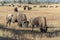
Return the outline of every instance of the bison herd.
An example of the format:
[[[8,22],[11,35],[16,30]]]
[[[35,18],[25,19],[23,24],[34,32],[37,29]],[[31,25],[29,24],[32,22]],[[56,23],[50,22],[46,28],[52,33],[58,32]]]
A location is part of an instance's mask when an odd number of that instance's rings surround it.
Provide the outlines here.
[[[15,13],[16,14],[8,14],[6,17],[6,26],[10,26],[12,21],[13,25],[14,23],[18,23],[18,26],[21,27],[28,27],[30,23],[33,31],[34,26],[35,27],[41,28],[40,29],[40,31],[43,32],[47,32],[47,26],[46,21],[46,17],[42,16],[37,17],[33,18],[30,18],[29,22],[27,19],[27,16],[24,14],[17,13],[19,14]],[[28,9],[29,10],[33,9],[32,8],[28,6],[24,6],[24,10]],[[17,6],[14,10],[14,12],[18,12]],[[34,7],[36,7],[35,5]]]
[[[28,21],[26,16],[27,15],[23,14],[17,13],[19,14],[8,14],[6,17],[6,26],[10,25],[8,26],[10,26],[11,22],[13,23],[17,22],[15,23],[18,23],[18,26],[21,27],[28,27],[30,23],[32,27],[32,31],[34,27],[36,27],[40,28],[40,31],[43,32],[47,32],[47,26],[46,21],[46,17],[42,16],[37,17],[33,18],[29,18],[31,19]]]

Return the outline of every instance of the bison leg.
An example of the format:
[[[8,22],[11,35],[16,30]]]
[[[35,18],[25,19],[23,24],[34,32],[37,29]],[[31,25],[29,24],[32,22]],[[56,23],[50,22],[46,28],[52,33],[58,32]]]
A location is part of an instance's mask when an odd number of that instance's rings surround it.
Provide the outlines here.
[[[11,24],[11,22],[9,22],[9,27]]]
[[[10,26],[11,22],[11,20],[10,20],[6,22],[6,26]]]
[[[34,25],[32,23],[32,30],[33,32]]]
[[[11,24],[11,22],[7,22],[6,25],[6,26],[10,26]]]
[[[48,32],[47,31],[47,27],[44,28],[44,33]]]
[[[6,22],[6,26],[8,26],[8,22]]]

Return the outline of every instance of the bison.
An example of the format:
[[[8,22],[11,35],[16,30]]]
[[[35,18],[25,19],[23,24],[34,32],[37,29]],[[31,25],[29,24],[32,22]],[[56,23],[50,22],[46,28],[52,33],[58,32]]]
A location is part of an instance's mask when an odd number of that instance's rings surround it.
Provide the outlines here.
[[[18,8],[16,6],[14,9],[14,12],[18,12]]]
[[[20,27],[24,26],[28,27],[28,23],[27,18],[25,14],[21,14],[17,13],[19,14],[14,14],[13,18],[12,16],[12,21],[13,23],[17,22],[19,26],[22,26]]]
[[[34,17],[36,18],[32,18],[31,17],[30,22],[32,26],[32,31],[35,26],[40,28],[40,31],[43,32],[47,32],[47,26],[46,21],[46,17]]]
[[[32,8],[33,7],[28,7],[28,10],[31,10]]]
[[[6,26],[10,25],[8,26],[10,26],[12,19],[13,15],[12,14],[8,14],[6,17]]]
[[[17,17],[18,25],[20,26],[28,26],[28,23],[27,18],[25,14],[18,14]],[[25,25],[25,24],[26,24],[27,25]]]
[[[25,11],[26,9],[31,10],[33,8],[28,6],[23,6]]]
[[[27,6],[23,6],[24,8],[25,11],[27,7]]]

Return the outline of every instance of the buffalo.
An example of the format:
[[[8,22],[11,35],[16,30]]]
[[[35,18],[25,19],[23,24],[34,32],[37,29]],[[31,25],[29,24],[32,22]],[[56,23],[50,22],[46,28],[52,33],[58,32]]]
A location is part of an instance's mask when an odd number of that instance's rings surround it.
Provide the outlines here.
[[[27,18],[25,14],[18,14],[17,17],[18,25],[22,27],[23,26],[24,26],[28,27],[28,23]]]
[[[6,17],[6,26],[10,25],[8,26],[10,26],[12,19],[13,15],[12,14],[8,14]]]
[[[19,23],[17,24],[21,27],[24,26],[28,27],[28,23],[27,18],[25,14],[21,14],[17,13],[19,14],[8,14],[8,16],[6,18],[6,24],[9,24],[10,26],[11,22],[14,23]]]
[[[24,5],[26,6],[23,6],[24,8],[25,11],[28,6]]]
[[[31,17],[30,22],[32,26],[32,31],[34,27],[39,27],[41,32],[47,32],[47,26],[46,21],[46,17],[34,17],[36,18],[32,18]]]
[[[26,9],[31,10],[33,8],[28,6],[23,6],[25,11]]]
[[[16,6],[14,9],[14,12],[18,12],[18,8]]]
[[[28,7],[28,10],[31,10],[32,8],[33,7]]]

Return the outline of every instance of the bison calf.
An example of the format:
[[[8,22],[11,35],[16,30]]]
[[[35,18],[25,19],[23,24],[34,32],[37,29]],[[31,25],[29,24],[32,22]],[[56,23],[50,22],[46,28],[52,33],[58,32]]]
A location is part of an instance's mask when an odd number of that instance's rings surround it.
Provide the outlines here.
[[[10,26],[12,19],[13,15],[12,14],[8,14],[6,17],[6,26],[10,25],[8,26]]]

